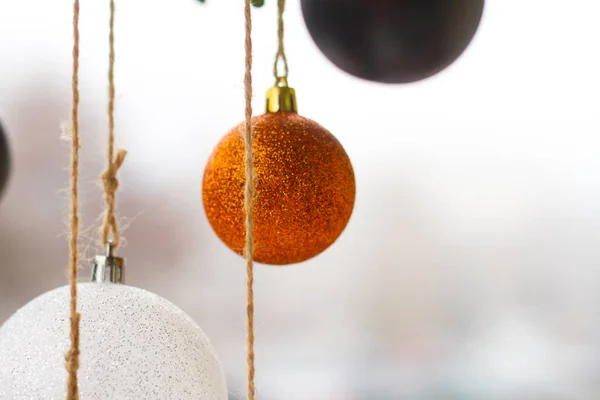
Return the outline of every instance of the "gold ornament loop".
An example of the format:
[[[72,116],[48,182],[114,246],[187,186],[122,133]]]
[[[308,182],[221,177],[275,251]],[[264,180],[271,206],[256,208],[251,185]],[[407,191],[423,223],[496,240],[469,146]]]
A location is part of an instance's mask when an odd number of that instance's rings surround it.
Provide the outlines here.
[[[287,87],[288,87],[288,85],[287,76],[284,76],[280,77],[276,77],[275,86],[280,88]]]

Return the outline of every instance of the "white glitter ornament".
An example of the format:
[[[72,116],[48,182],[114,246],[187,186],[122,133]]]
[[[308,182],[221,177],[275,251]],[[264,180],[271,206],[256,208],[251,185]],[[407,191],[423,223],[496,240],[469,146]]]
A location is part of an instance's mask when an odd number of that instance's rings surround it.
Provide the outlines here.
[[[116,283],[78,283],[78,308],[81,313],[80,332],[80,365],[78,375],[80,400],[227,400],[227,393],[225,379],[218,358],[204,333],[185,313],[163,298],[144,290]],[[19,310],[0,328],[0,399],[39,400],[53,400],[66,398],[66,375],[64,355],[69,348],[69,287],[65,286],[46,293],[36,298]],[[110,278],[102,275],[101,282]]]

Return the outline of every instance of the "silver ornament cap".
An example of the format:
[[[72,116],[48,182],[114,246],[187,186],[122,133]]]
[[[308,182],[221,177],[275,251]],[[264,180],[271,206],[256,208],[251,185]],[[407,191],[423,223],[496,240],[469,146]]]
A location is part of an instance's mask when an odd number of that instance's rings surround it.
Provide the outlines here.
[[[106,255],[99,255],[95,256],[92,265],[91,281],[99,283],[118,283],[122,284],[125,282],[124,269],[124,258],[113,256],[113,245],[111,241],[107,245]]]

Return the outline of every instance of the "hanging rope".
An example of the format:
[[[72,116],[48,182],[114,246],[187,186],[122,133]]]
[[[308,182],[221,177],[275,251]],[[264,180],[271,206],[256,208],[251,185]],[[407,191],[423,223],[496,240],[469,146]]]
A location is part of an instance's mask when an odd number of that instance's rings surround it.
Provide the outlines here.
[[[70,314],[70,334],[71,346],[65,356],[65,366],[68,372],[67,387],[67,400],[79,400],[77,372],[79,367],[79,327],[80,315],[77,310],[78,241],[79,227],[78,194],[79,152],[79,123],[78,119],[79,93],[78,75],[79,69],[79,11],[80,7],[79,0],[75,0],[73,8],[73,47],[72,54],[73,58],[72,85],[71,138],[72,142],[71,151],[71,197],[70,218],[71,230],[69,240],[69,254]]]
[[[274,63],[274,71],[273,71],[276,81],[279,81],[279,78],[284,78],[287,80],[289,70],[288,67],[287,59],[284,48],[284,27],[283,14],[285,10],[285,0],[278,0],[278,47]],[[279,61],[283,61],[284,70],[284,75],[279,75]]]
[[[247,351],[248,385],[247,396],[248,400],[255,400],[255,382],[254,384],[255,370],[254,337],[254,303],[253,282],[254,278],[253,269],[254,244],[253,219],[253,205],[255,190],[252,141],[252,125],[251,121],[252,115],[252,76],[251,72],[252,68],[252,46],[251,33],[252,29],[251,8],[251,0],[245,0],[245,76],[244,80],[245,94],[245,167],[246,177],[244,198],[246,221],[246,243],[245,250],[247,277]]]
[[[119,149],[115,155],[114,147],[115,137],[114,133],[115,129],[114,111],[115,99],[114,68],[115,60],[114,37],[115,0],[110,0],[109,41],[109,60],[108,83],[108,92],[109,96],[108,105],[108,129],[107,164],[106,170],[102,173],[101,177],[103,184],[106,209],[101,232],[101,239],[103,247],[106,247],[110,240],[114,249],[120,244],[119,228],[115,214],[115,198],[119,183],[117,176],[118,170],[122,165],[127,153],[124,149]],[[112,232],[112,240],[108,237]]]

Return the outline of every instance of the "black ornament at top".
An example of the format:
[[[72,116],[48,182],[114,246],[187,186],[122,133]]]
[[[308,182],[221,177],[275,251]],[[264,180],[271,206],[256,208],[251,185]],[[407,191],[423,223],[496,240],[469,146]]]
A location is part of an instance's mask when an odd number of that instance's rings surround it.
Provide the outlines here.
[[[7,183],[9,174],[10,166],[10,155],[7,141],[1,122],[0,124],[0,195],[2,195],[3,190]]]
[[[425,79],[443,70],[455,61],[467,47],[477,31],[483,12],[484,0],[301,0],[302,11],[308,30],[319,49],[336,65],[347,73],[363,79],[384,83],[409,83]]]

